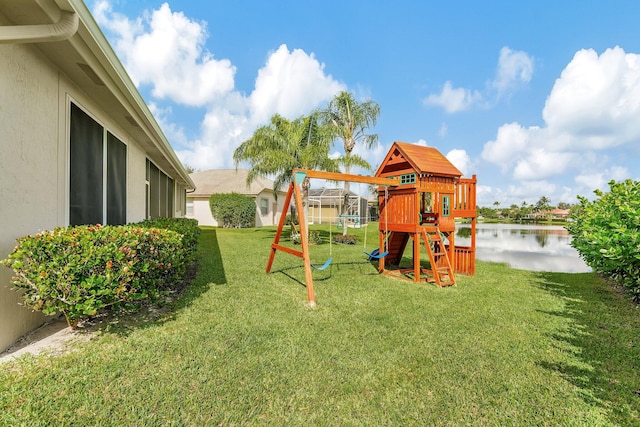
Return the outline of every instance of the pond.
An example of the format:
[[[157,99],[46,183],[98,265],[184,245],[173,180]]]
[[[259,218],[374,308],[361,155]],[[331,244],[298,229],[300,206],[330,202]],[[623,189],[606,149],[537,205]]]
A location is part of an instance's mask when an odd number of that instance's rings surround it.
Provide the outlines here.
[[[566,229],[561,226],[550,226],[511,224],[478,224],[476,228],[476,259],[495,262],[507,262],[512,268],[539,271],[564,272],[570,273],[587,272],[592,271],[579,256],[577,251],[570,246],[571,237]],[[470,224],[458,224],[455,243],[462,246],[470,244]]]

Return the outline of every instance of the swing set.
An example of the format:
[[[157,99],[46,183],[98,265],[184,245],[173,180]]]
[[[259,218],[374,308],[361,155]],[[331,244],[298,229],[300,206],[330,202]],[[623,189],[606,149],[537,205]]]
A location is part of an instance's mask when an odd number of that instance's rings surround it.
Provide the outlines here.
[[[416,282],[428,282],[440,287],[456,285],[454,274],[475,275],[475,231],[477,215],[476,202],[477,177],[462,178],[462,173],[443,155],[436,148],[398,142],[394,142],[374,177],[300,169],[294,169],[277,230],[272,244],[266,272],[270,273],[277,250],[285,252],[303,259],[308,300],[311,307],[316,304],[313,284],[312,269],[323,270],[329,267],[332,261],[330,245],[330,258],[323,264],[312,264],[310,260],[307,222],[305,218],[302,197],[301,184],[305,178],[317,178],[335,181],[345,181],[378,185],[378,199],[380,211],[378,248],[368,252],[366,246],[366,231],[363,251],[371,261],[378,260],[378,271],[391,276]],[[291,203],[294,198],[300,227],[301,251],[279,244],[285,222],[286,213]],[[471,246],[455,245],[456,219],[465,219],[471,223]],[[406,247],[411,249],[413,256],[412,268],[401,267]],[[428,258],[428,267],[420,261],[425,251]],[[386,266],[395,266],[387,270]]]
[[[330,257],[322,264],[312,264],[310,257],[308,235],[308,225],[304,213],[301,185],[305,178],[316,178],[337,181],[345,181],[370,184],[376,184],[380,186],[395,186],[399,184],[399,180],[394,178],[382,178],[303,169],[294,169],[292,179],[287,192],[275,237],[272,244],[266,272],[270,273],[277,250],[285,252],[303,259],[308,300],[310,306],[315,306],[315,296],[313,282],[312,269],[325,270],[330,266],[332,261],[331,252],[331,224],[330,227]],[[301,246],[300,250],[281,245],[280,241],[286,218],[285,214],[291,204],[294,198],[298,220]],[[379,259],[379,271],[383,272],[385,252],[377,249],[369,253],[365,252],[370,256],[375,253],[371,259]],[[381,233],[380,240],[380,248],[384,248],[384,241]]]

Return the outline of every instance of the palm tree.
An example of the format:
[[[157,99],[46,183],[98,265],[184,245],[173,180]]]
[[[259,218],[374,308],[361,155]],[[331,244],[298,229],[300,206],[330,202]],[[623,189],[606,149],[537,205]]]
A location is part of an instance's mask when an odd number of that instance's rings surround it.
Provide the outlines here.
[[[275,176],[274,183],[274,194],[291,180],[293,169],[297,168],[316,169],[328,171],[338,171],[338,162],[329,158],[329,151],[331,147],[332,139],[328,128],[319,124],[316,112],[310,115],[289,120],[277,114],[271,117],[270,124],[256,129],[252,137],[242,143],[234,152],[233,156],[236,167],[243,161],[248,161],[251,167],[247,176],[247,185],[260,176]],[[306,178],[302,185],[305,201],[305,210],[310,180]]]
[[[551,208],[550,204],[550,200],[547,196],[542,196],[538,201],[535,206],[537,211],[539,215],[543,213],[545,213]]]
[[[543,211],[549,209],[550,205],[550,200],[547,196],[542,196],[538,201],[536,204],[536,209],[539,211]]]
[[[369,163],[361,157],[351,154],[357,143],[363,143],[368,149],[378,145],[378,134],[367,134],[367,129],[375,125],[380,113],[380,106],[375,102],[370,100],[360,103],[356,101],[352,93],[341,91],[328,104],[327,109],[321,112],[322,117],[324,122],[332,127],[334,138],[343,140],[345,156],[340,159],[340,163],[344,168],[344,172],[350,175],[352,166],[359,166],[371,170]],[[350,190],[349,182],[344,182],[345,201],[347,201]],[[347,231],[346,226],[343,232],[346,236]]]

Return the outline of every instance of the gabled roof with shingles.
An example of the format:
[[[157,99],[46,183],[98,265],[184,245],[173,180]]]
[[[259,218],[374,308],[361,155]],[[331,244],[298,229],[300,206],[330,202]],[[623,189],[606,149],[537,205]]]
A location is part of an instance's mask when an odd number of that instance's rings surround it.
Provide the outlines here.
[[[246,185],[247,176],[249,171],[244,169],[213,169],[189,174],[197,189],[192,193],[187,194],[188,197],[206,197],[216,193],[230,193],[234,192],[251,196],[255,196],[265,190],[272,191],[274,184],[272,180],[261,177],[254,179],[250,186]]]
[[[463,175],[446,157],[435,148],[402,142],[394,142],[387,155],[375,175],[380,176],[381,174],[394,172],[405,168],[409,166],[414,169],[417,173],[432,175],[454,177],[459,177]]]

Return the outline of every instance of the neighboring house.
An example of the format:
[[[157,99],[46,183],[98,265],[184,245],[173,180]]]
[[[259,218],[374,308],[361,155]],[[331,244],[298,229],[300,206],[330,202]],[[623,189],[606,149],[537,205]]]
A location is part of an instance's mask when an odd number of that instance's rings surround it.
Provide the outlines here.
[[[570,216],[570,211],[565,209],[562,209],[556,208],[550,211],[552,218],[557,219],[566,219]]]
[[[183,216],[186,208],[186,190],[194,189],[194,185],[138,91],[82,0],[2,0],[0,4],[0,145],[0,257],[4,258],[10,253],[19,237],[56,227],[89,223],[122,224],[160,216]],[[46,318],[20,305],[20,295],[10,288],[11,270],[0,266],[0,353],[21,336],[43,323]]]
[[[273,190],[274,182],[270,179],[259,177],[254,180],[249,187],[245,184],[249,170],[241,169],[217,169],[193,173],[190,176],[196,187],[196,191],[187,193],[187,206],[186,217],[197,219],[200,225],[218,226],[218,222],[212,217],[209,201],[211,195],[221,193],[238,193],[252,197],[256,203],[256,226],[276,225],[280,219],[280,214],[287,191],[278,191],[277,197]]]

